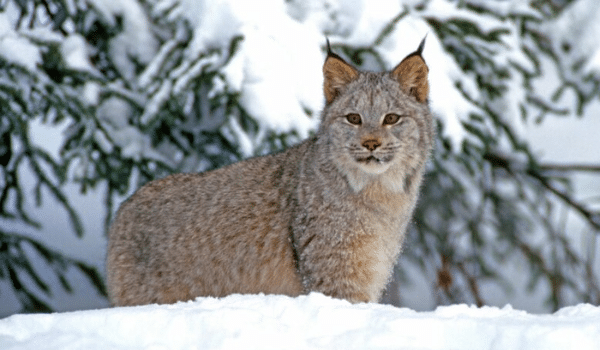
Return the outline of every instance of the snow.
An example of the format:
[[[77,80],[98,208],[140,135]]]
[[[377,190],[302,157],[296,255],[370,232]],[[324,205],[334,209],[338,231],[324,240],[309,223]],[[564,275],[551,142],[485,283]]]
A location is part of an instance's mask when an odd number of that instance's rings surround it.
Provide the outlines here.
[[[196,47],[202,47],[198,42],[206,41],[207,33],[220,32],[218,37],[220,44],[227,43],[236,35],[243,35],[244,38],[233,58],[223,70],[229,87],[240,91],[240,102],[251,116],[257,119],[258,123],[263,129],[252,143],[244,142],[243,154],[252,154],[256,146],[262,143],[260,136],[267,130],[282,132],[297,131],[301,138],[306,138],[310,130],[316,128],[317,120],[306,115],[305,109],[316,115],[322,107],[322,78],[320,73],[323,62],[323,54],[319,48],[325,43],[323,35],[314,27],[303,25],[287,15],[285,7],[278,1],[264,0],[259,3],[234,1],[221,2],[217,13],[212,13],[210,17],[222,17],[232,24],[228,30],[235,28],[235,32],[223,33],[222,26],[223,21],[206,21],[197,28],[196,33],[203,33],[194,37],[203,39],[194,41]],[[208,24],[216,26],[212,29],[207,29]],[[210,35],[211,40],[215,40],[215,35]],[[269,16],[269,20],[265,22],[265,16]],[[222,38],[225,33],[229,38]]]
[[[256,119],[260,129],[255,135],[245,137],[240,144],[242,154],[252,155],[268,131],[283,133],[294,131],[303,139],[319,124],[317,116],[323,105],[321,69],[324,59],[325,35],[329,37],[331,42],[359,46],[371,46],[386,25],[404,10],[406,3],[381,0],[344,2],[340,1],[289,1],[263,0],[251,2],[229,0],[209,1],[181,1],[175,6],[171,0],[165,0],[160,7],[180,6],[178,11],[195,26],[192,41],[186,52],[189,61],[211,49],[225,49],[235,36],[243,37],[233,57],[220,71],[225,74],[225,82],[229,89],[239,92],[239,101],[249,115]],[[454,61],[443,49],[435,35],[431,35],[425,48],[424,56],[430,68],[431,107],[435,114],[444,119],[446,135],[458,146],[466,136],[460,118],[467,117],[473,108],[456,87],[454,81],[461,81],[463,87],[473,92],[471,97],[478,98],[472,78],[465,77]],[[390,69],[418,47],[419,43],[431,29],[423,17],[409,15],[396,25],[395,29],[377,49]],[[141,86],[147,86],[158,64],[151,64],[140,80]],[[438,0],[441,9],[453,8],[452,12],[444,11],[444,17],[458,13],[454,6]],[[247,132],[236,128],[235,122],[229,121],[227,133],[241,134]],[[173,70],[172,77],[178,76],[178,72],[188,68],[183,65]],[[162,49],[155,60],[162,61]]]
[[[38,64],[41,64],[42,61],[40,49],[34,44],[26,38],[21,36],[14,31],[7,15],[0,12],[0,56],[7,61],[18,65],[31,71],[35,71]]]
[[[156,78],[159,74],[163,64],[167,58],[179,44],[177,40],[168,40],[160,49],[159,51],[145,69],[138,79],[138,83],[141,88],[147,88],[152,80]]]
[[[587,57],[593,57],[585,65],[586,71],[592,73],[600,74],[600,41],[598,34],[600,31],[600,22],[597,20],[600,15],[600,9],[596,0],[580,0],[567,7],[563,13],[553,21],[546,24],[543,28],[550,36],[549,43],[554,46],[555,51],[563,53],[563,65],[567,67],[576,64],[581,60]]]
[[[168,159],[151,147],[151,137],[143,133],[138,129],[128,124],[128,119],[132,113],[131,106],[121,99],[113,97],[109,97],[99,107],[97,113],[102,125],[103,131],[96,129],[94,133],[94,138],[106,153],[112,151],[112,144],[122,147],[122,157],[129,158],[138,161],[143,157],[159,160],[166,163],[170,163]]]
[[[166,80],[155,93],[148,102],[145,106],[144,111],[139,118],[142,125],[148,125],[156,116],[162,107],[168,100],[170,97],[170,91],[172,88],[172,84],[170,80]]]
[[[426,14],[440,20],[445,21],[456,19],[465,20],[476,24],[483,33],[488,33],[499,28],[504,27],[501,21],[495,18],[491,17],[485,21],[481,21],[481,16],[476,13],[465,8],[462,9],[458,8],[452,3],[445,0],[432,0],[426,11]]]
[[[140,3],[135,0],[122,0],[118,1],[108,0],[90,0],[90,4],[96,8],[103,16],[103,19],[112,25],[116,25],[117,18],[121,18],[123,22],[123,32],[115,36],[110,43],[110,54],[120,73],[130,81],[134,81],[135,73],[135,61],[143,63],[147,63],[153,58],[156,53],[158,44],[152,33],[150,22],[143,9]]]
[[[475,349],[548,350],[561,349],[596,350],[600,340],[600,307],[584,304],[565,308],[552,315],[533,315],[507,307],[502,308],[488,307],[479,308],[463,305],[441,307],[431,312],[421,312],[379,304],[353,304],[316,293],[295,298],[277,295],[233,295],[223,298],[205,298],[169,305],[153,305],[37,315],[16,315],[0,320],[0,348],[5,350],[16,349],[184,349],[429,349]]]
[[[84,84],[82,91],[82,101],[88,105],[97,105],[99,101],[100,97],[100,86],[97,82],[89,81]]]
[[[61,45],[61,54],[67,67],[71,69],[85,71],[95,71],[95,70],[89,58],[89,55],[86,48],[86,41],[80,34],[72,34],[65,38]]]
[[[231,39],[239,32],[239,29],[242,24],[237,15],[233,13],[235,4],[235,1],[220,0],[212,1],[202,0],[204,1],[184,0],[180,2],[183,8],[183,14],[193,23],[197,23],[194,32],[193,40],[188,55],[190,57],[195,57],[210,48],[218,48],[228,44]]]
[[[241,154],[253,156],[270,132],[281,133],[295,132],[301,140],[319,125],[318,113],[323,108],[322,79],[321,72],[325,54],[325,36],[329,37],[332,43],[369,47],[392,20],[415,2],[392,2],[384,0],[360,1],[296,1],[262,0],[253,2],[229,0],[206,1],[188,0],[159,0],[152,10],[152,16],[163,18],[182,16],[192,25],[192,39],[184,53],[185,59],[176,67],[172,68],[166,81],[159,83],[161,70],[172,52],[185,40],[185,33],[181,30],[159,47],[150,29],[150,23],[139,4],[133,0],[118,2],[106,0],[91,0],[92,4],[107,22],[113,23],[119,15],[123,20],[123,32],[111,40],[111,56],[121,74],[131,81],[137,81],[140,92],[151,94],[142,104],[146,107],[140,120],[143,125],[151,124],[168,98],[177,98],[186,93],[189,82],[199,77],[205,70],[217,70],[224,75],[214,78],[215,83],[224,83],[222,88],[239,94],[239,102],[243,109],[256,120],[259,130],[250,135],[238,137]],[[471,98],[476,100],[479,96],[473,77],[465,76],[454,60],[444,49],[436,36],[432,34],[427,40],[424,56],[430,68],[431,106],[433,113],[444,120],[444,132],[457,149],[467,135],[461,123],[475,109],[456,87],[458,81]],[[422,13],[418,15],[408,12],[381,44],[375,48],[390,69],[408,54],[414,51],[424,36],[433,31],[424,18],[458,16],[472,18],[486,31],[503,26],[499,19],[487,21],[477,20],[471,11],[462,10],[447,1],[436,0]],[[87,64],[86,47],[81,43],[62,53],[70,66],[84,68]],[[240,135],[249,133],[230,119],[221,133]],[[235,37],[243,38],[229,61],[224,62],[230,44]],[[148,64],[143,72],[135,78],[134,61]],[[86,103],[94,103],[94,90],[89,90],[83,94]],[[517,103],[513,103],[510,110],[516,110]],[[74,40],[66,39],[63,47]],[[132,156],[140,153],[132,148]],[[504,55],[499,60],[509,60]],[[520,89],[514,93],[519,98]],[[512,3],[505,10],[516,6]]]
[[[287,12],[289,16],[301,22],[317,28],[323,33],[329,35],[333,34],[341,36],[347,36],[354,32],[356,24],[362,18],[374,18],[370,15],[365,15],[365,11],[373,10],[384,11],[389,9],[388,5],[392,6],[395,10],[399,8],[397,3],[393,2],[371,1],[371,6],[365,6],[364,2],[359,0],[351,0],[347,1],[337,0],[326,1],[316,0],[293,0],[287,2]]]

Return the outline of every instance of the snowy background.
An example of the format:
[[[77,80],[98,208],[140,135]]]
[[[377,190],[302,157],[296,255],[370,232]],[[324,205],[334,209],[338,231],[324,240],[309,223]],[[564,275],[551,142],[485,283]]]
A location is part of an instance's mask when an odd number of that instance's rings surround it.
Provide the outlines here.
[[[509,294],[490,288],[487,303],[499,307],[478,309],[462,305],[439,308],[430,312],[420,312],[380,305],[354,305],[315,294],[294,299],[278,296],[232,296],[221,300],[206,299],[164,307],[155,306],[46,315],[17,315],[0,321],[0,348],[38,349],[41,343],[46,349],[83,348],[195,348],[258,348],[396,348],[398,343],[416,349],[596,349],[600,341],[600,310],[590,305],[572,306],[552,315],[536,316],[507,307],[534,313],[548,313],[548,307],[541,299],[542,291],[527,292],[524,287]],[[324,33],[328,34],[333,45],[365,46],[373,42],[384,27],[397,14],[420,1],[202,1],[156,1],[155,15],[184,16],[192,24],[191,43],[185,50],[186,56],[203,58],[174,67],[166,80],[158,77],[170,48],[178,45],[177,38],[160,46],[149,30],[149,21],[138,1],[89,0],[89,4],[103,14],[105,21],[123,21],[123,32],[112,39],[110,53],[121,75],[136,80],[137,88],[152,92],[139,101],[144,108],[139,121],[150,126],[170,96],[179,94],[202,67],[224,63],[219,55],[202,56],[204,52],[219,48],[240,34],[245,40],[214,81],[211,93],[217,95],[227,88],[239,91],[239,102],[261,122],[258,130],[249,134],[233,121],[227,124],[227,132],[238,141],[243,156],[252,156],[271,131],[279,133],[294,132],[298,139],[304,138],[315,128],[323,100],[321,93]],[[457,80],[475,100],[480,92],[447,53],[425,19],[408,14],[378,48],[388,68],[396,64],[427,35],[424,57],[430,69],[431,109],[444,123],[444,135],[457,148],[468,136],[460,121],[476,109],[456,87]],[[502,108],[512,123],[544,162],[600,164],[599,104],[595,101],[583,117],[548,118],[541,124],[518,119],[519,104],[526,97],[517,77]],[[51,247],[103,269],[105,252],[103,184],[82,195],[77,184],[66,184],[65,189],[81,216],[86,234],[81,238],[74,237],[68,215],[47,199],[40,208],[29,202],[28,208],[45,228],[38,232],[11,222],[11,230],[24,230]],[[100,101],[101,87],[91,80],[79,91],[82,102],[97,108],[104,127],[92,137],[105,150],[118,146],[130,160],[149,158],[170,163],[169,149],[158,150],[149,146],[152,140],[126,122],[131,108],[116,99]],[[95,75],[83,37],[73,35],[62,38],[44,30],[33,31],[25,37],[13,29],[16,8],[9,8],[0,13],[0,57],[32,71],[42,60],[40,51],[33,41],[57,42],[68,67]],[[586,57],[585,71],[600,73],[600,6],[594,0],[579,0],[546,28],[551,45],[561,45],[566,39],[577,37],[579,45],[572,47],[562,60],[567,67]],[[57,311],[83,310],[108,307],[107,301],[76,271],[70,271],[66,277],[73,282],[73,294],[56,287],[47,302]],[[70,133],[68,123],[49,126],[38,121],[30,126],[31,140],[57,158],[64,138]],[[426,291],[432,282],[420,278],[418,269],[408,273],[416,280],[402,297],[403,305],[418,311],[434,310],[437,300]],[[579,247],[594,256],[600,251],[599,242],[584,239],[585,223],[575,214],[565,209],[565,223]],[[453,1],[433,0],[420,16],[472,18],[473,13],[457,9]],[[575,175],[575,195],[590,199],[600,196],[599,176],[585,173]],[[19,311],[19,303],[2,281],[0,287],[0,318]],[[495,1],[497,11],[535,14],[520,1]],[[509,49],[496,60],[527,63],[522,51]],[[507,266],[515,280],[524,286],[527,282],[519,273],[526,263],[516,262]],[[504,26],[503,22],[478,21],[483,31]],[[33,193],[34,175],[23,170],[20,174]],[[552,89],[553,76],[536,83],[539,90]],[[518,38],[510,35],[503,40],[506,47],[518,47]],[[86,174],[85,163],[72,170],[73,178]],[[190,160],[187,169],[203,169],[202,160]],[[33,264],[38,271],[48,271],[41,260]],[[136,71],[135,61],[147,65],[141,73]],[[567,94],[561,99],[567,102],[577,97]]]

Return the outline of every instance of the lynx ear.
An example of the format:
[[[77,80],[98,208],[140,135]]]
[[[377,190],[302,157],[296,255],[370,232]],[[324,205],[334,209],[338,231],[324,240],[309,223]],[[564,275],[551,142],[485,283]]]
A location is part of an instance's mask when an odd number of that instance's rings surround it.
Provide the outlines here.
[[[424,38],[416,51],[409,55],[390,72],[391,76],[400,83],[402,89],[411,96],[415,97],[417,101],[422,103],[426,102],[429,94],[428,75],[428,68],[424,60],[421,56],[425,42],[425,38]]]
[[[327,103],[331,103],[338,94],[340,89],[358,76],[358,71],[353,67],[347,63],[338,55],[332,52],[328,40],[327,41],[328,55],[323,66],[324,82],[324,93]]]

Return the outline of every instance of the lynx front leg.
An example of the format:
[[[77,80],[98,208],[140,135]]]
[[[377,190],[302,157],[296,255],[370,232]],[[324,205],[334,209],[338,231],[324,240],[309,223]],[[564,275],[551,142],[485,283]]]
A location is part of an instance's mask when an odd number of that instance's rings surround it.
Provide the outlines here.
[[[306,230],[302,236],[294,242],[297,255],[299,272],[302,276],[304,287],[307,292],[316,291],[336,298],[345,299],[353,303],[362,302],[377,302],[385,285],[377,281],[382,279],[377,277],[377,261],[376,252],[368,251],[373,238],[366,235],[358,236],[352,233],[336,235],[335,237],[330,237],[322,232],[311,234],[311,230]]]

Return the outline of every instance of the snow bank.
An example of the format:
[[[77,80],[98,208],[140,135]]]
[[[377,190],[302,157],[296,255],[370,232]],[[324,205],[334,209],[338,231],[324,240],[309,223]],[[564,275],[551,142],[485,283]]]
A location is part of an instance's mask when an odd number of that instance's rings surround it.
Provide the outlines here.
[[[565,308],[552,315],[533,315],[507,307],[501,309],[490,307],[478,308],[461,305],[442,307],[432,312],[417,312],[385,305],[371,304],[353,304],[314,293],[296,298],[283,296],[235,295],[220,299],[199,297],[196,301],[161,306],[157,305],[38,315],[15,315],[0,321],[0,348],[4,350],[15,349],[243,349],[474,349],[548,350],[559,349],[597,350],[600,343],[600,307],[582,304],[578,306]]]

